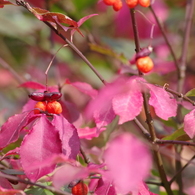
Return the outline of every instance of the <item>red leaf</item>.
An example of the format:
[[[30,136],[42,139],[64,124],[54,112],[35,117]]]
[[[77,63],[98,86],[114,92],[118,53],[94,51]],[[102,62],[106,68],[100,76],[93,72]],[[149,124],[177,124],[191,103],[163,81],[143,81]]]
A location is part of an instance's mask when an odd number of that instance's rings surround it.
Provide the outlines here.
[[[31,131],[28,135],[26,135],[22,143],[20,148],[21,164],[27,177],[33,181],[35,181],[41,177],[51,172],[52,172],[56,165],[52,165],[47,167],[38,168],[32,171],[32,163],[41,163],[45,161],[47,159],[54,154],[58,154],[61,153],[61,142],[59,138],[59,135],[55,128],[49,120],[48,120],[46,115],[42,114],[40,118],[33,127]]]
[[[149,100],[149,104],[153,106],[158,117],[159,117],[165,120],[168,120],[169,117],[173,117],[176,116],[177,110],[177,101],[171,97],[171,95],[162,88],[160,87],[155,86],[151,84],[146,84],[147,86],[150,90],[150,94],[151,96]]]
[[[27,7],[28,6],[29,11],[35,15],[39,20],[44,21],[55,23],[59,22],[60,23],[68,24],[69,25],[77,28],[78,26],[77,22],[73,20],[67,16],[63,14],[59,13],[50,12],[47,10],[35,7],[31,7],[28,3]]]
[[[20,195],[25,195],[25,194],[22,190],[10,189],[5,189],[0,186],[0,194],[7,195],[17,195],[15,194]]]
[[[15,4],[8,1],[2,0],[0,0],[0,8],[3,8],[5,4],[6,5],[10,5],[8,4],[12,5],[16,5]]]
[[[22,83],[19,87],[29,88],[34,89],[41,89],[45,90],[47,88],[45,86],[39,83],[31,81],[27,81],[29,82]]]
[[[191,112],[185,115],[184,122],[184,130],[191,139],[193,139],[193,138],[195,135],[195,110],[192,110]]]
[[[113,180],[113,182],[118,193],[122,194],[126,194],[135,189],[138,188],[139,183],[146,178],[150,170],[151,164],[151,157],[148,149],[146,145],[141,142],[135,137],[130,134],[125,133],[125,134],[120,135],[113,140],[111,142],[107,150],[106,151],[104,156],[105,162],[108,168],[111,181]]]
[[[5,147],[9,144],[16,141],[19,137],[19,134],[22,129],[30,123],[30,122],[40,116],[36,115],[32,115],[31,112],[24,112],[20,114],[17,114],[9,118],[7,122],[5,122],[1,128],[0,135],[0,148],[4,148]]]
[[[72,159],[76,159],[76,157],[80,150],[80,141],[78,136],[77,129],[71,124],[63,117],[62,116],[54,115],[54,117],[52,121],[52,123],[58,131],[60,136],[60,139],[62,143],[62,153],[68,157]]]

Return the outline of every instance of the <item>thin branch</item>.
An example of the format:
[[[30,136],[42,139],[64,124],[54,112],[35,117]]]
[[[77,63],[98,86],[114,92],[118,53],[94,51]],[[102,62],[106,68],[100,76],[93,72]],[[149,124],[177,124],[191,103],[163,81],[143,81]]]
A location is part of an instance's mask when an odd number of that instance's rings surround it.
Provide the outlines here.
[[[157,144],[171,144],[182,145],[191,146],[195,146],[195,143],[191,142],[184,141],[172,140],[161,140],[159,139],[154,142]]]
[[[169,49],[175,64],[177,70],[178,76],[180,71],[178,60],[177,62],[176,56],[167,37],[164,29],[161,22],[160,21],[155,12],[152,6],[149,7],[155,19],[162,34],[167,45]]]
[[[157,164],[158,170],[160,174],[161,179],[168,195],[173,195],[173,193],[168,182],[164,168],[161,156],[158,150],[154,150],[154,156],[156,164]],[[143,95],[144,103],[144,108],[146,116],[146,123],[148,124],[149,132],[151,136],[152,141],[155,141],[156,139],[155,129],[154,129],[152,117],[150,113],[150,109],[149,108],[147,94],[143,92],[142,95]],[[134,34],[134,38],[136,50],[137,54],[140,50],[139,37],[138,29],[137,28],[135,16],[135,12],[134,9],[130,9],[132,24]],[[139,72],[140,77],[142,75],[140,71]],[[156,148],[158,146],[154,144],[156,143],[153,143]]]
[[[86,155],[82,148],[80,148],[80,153],[81,153],[86,164],[89,164],[90,162],[90,160]]]
[[[145,129],[145,128],[140,122],[137,118],[134,118],[134,121],[139,128],[140,128],[142,132],[145,136],[147,139],[151,140],[151,135],[149,134],[147,129]]]
[[[180,61],[180,65],[179,70],[180,68],[179,74],[180,72],[179,77],[178,88],[178,92],[182,92],[183,87],[185,78],[186,64],[187,55],[188,51],[188,47],[190,38],[191,27],[192,25],[192,21],[194,10],[195,1],[193,0],[188,0],[186,6],[186,13],[185,22],[184,31],[185,33],[183,39],[182,49]]]
[[[61,195],[71,195],[70,193],[55,189],[54,187],[50,186],[46,186],[41,184],[35,183],[32,182],[28,180],[24,180],[19,178],[15,176],[4,174],[0,172],[0,177],[1,177],[14,181],[20,182],[26,184],[35,186],[39,187],[43,189],[46,189],[56,194]]]
[[[21,84],[25,82],[25,81],[12,67],[6,62],[1,58],[0,57],[0,62],[1,66],[9,71],[15,78],[19,84]]]
[[[42,21],[51,29],[59,36],[68,44],[70,48],[74,50],[79,56],[90,68],[96,75],[101,81],[103,84],[107,84],[106,83],[102,76],[96,69],[89,61],[76,46],[62,34],[56,29],[48,22],[46,21]],[[30,5],[25,2],[26,1],[20,0],[16,0],[17,5],[23,6],[25,8],[30,12],[31,12],[28,7]]]
[[[195,159],[195,155],[182,167],[176,174],[169,182],[171,185],[173,181],[177,178],[178,174],[180,174],[191,162]]]
[[[147,181],[144,183],[149,184],[150,184],[158,186],[163,186],[163,183],[151,181]]]
[[[169,88],[168,89],[168,84],[165,84],[164,87],[165,90],[170,93],[177,96],[178,98],[182,98],[184,100],[189,102],[190,103],[194,106],[195,106],[195,101],[192,100],[186,96],[181,93],[175,91]]]

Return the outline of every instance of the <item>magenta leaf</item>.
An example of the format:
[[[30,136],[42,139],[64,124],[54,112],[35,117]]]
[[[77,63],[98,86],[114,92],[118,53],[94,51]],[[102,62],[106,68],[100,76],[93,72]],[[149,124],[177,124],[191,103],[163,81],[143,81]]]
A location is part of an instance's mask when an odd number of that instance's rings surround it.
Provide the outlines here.
[[[45,90],[46,87],[43,85],[37,82],[29,81],[28,82],[22,83],[19,87],[29,88],[34,89],[41,89]]]
[[[151,164],[151,156],[148,149],[146,145],[139,141],[137,138],[130,134],[125,133],[125,134],[120,135],[113,140],[110,144],[104,155],[105,162],[107,165],[110,177],[110,180],[113,180],[113,182],[118,193],[125,194],[126,194],[131,191],[136,189],[141,181],[146,178],[150,170]]]
[[[59,138],[59,135],[57,131],[50,121],[48,120],[46,115],[42,114],[40,118],[33,127],[29,134],[25,136],[25,137],[21,145],[20,150],[21,164],[27,177],[33,181],[35,181],[41,177],[51,172],[52,172],[55,167],[55,165],[50,166],[42,168],[38,168],[32,171],[32,166],[31,168],[32,163],[41,163],[52,156],[53,154],[57,154],[61,153],[61,142]]]
[[[17,141],[18,137],[19,139],[19,134],[22,129],[26,126],[33,120],[40,116],[36,115],[32,115],[31,112],[24,112],[20,114],[17,114],[9,118],[7,122],[5,122],[1,128],[0,135],[0,148],[4,148],[5,147],[9,144],[13,142]]]
[[[156,115],[161,118],[165,120],[168,120],[169,117],[173,117],[176,116],[177,110],[177,101],[171,97],[171,95],[162,88],[151,84],[146,84],[147,86],[150,90],[150,94],[151,96],[149,100],[149,104],[154,107]]]
[[[184,130],[191,139],[195,136],[195,110],[192,110],[192,111],[185,115],[184,120]]]
[[[77,129],[73,126],[75,125],[70,124],[65,118],[60,115],[61,116],[55,115],[52,121],[52,123],[55,127],[59,133],[60,139],[62,143],[62,153],[68,157],[68,158],[72,159],[76,159],[76,157],[80,150],[80,141],[78,136]]]

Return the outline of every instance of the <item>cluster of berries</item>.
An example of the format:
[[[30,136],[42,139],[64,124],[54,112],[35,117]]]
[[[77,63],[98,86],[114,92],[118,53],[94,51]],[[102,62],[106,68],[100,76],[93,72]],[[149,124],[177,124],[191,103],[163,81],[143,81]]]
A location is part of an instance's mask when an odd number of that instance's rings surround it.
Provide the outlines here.
[[[62,113],[62,107],[61,105],[57,100],[63,95],[59,92],[50,92],[44,91],[46,92],[34,92],[29,95],[29,96],[32,100],[39,101],[36,104],[34,108],[35,108],[34,113],[36,114],[40,114],[40,113],[44,112],[52,114],[58,114]]]
[[[144,7],[146,7],[150,6],[151,0],[126,0],[126,2],[129,8],[133,8],[139,4],[140,5]],[[119,11],[122,7],[122,0],[103,0],[103,1],[106,5],[113,6],[113,8],[115,11]]]

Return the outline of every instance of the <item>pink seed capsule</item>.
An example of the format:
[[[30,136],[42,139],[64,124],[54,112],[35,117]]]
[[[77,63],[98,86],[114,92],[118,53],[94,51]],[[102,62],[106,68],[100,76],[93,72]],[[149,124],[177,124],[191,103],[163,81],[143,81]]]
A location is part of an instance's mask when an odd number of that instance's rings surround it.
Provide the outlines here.
[[[50,92],[52,93],[48,92],[50,93],[46,92],[44,93],[44,97],[45,99],[43,100],[48,101],[52,101],[60,99],[62,95],[60,92]]]
[[[29,93],[29,98],[30,98],[35,101],[44,101],[45,99],[44,95],[46,95],[42,92],[34,92],[30,94]]]
[[[136,60],[139,58],[148,56],[152,53],[153,49],[151,46],[147,46],[149,47],[146,47],[140,50],[136,55]]]

